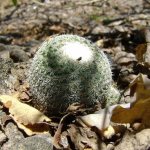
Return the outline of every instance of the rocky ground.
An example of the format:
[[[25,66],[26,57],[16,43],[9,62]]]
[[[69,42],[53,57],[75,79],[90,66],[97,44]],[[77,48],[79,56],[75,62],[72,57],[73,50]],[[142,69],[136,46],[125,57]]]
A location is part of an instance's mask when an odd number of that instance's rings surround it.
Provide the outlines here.
[[[13,6],[10,1],[0,2],[1,6],[0,15],[0,88],[0,94],[9,94],[17,91],[21,92],[21,100],[29,100],[31,95],[24,87],[28,73],[28,69],[36,51],[40,44],[47,38],[55,34],[67,34],[65,33],[77,34],[87,38],[96,43],[110,58],[112,65],[113,77],[118,87],[122,90],[136,77],[139,72],[148,75],[150,78],[150,69],[144,66],[138,65],[136,54],[136,47],[140,44],[148,45],[150,41],[150,1],[146,0],[132,0],[128,1],[124,0],[94,0],[90,1],[70,0],[67,1],[63,0],[52,0],[50,1],[41,2],[35,1],[19,2],[18,6]],[[7,120],[5,125],[3,127],[3,123],[6,115],[2,109],[0,111],[1,124],[0,137],[0,146],[2,150],[15,149],[31,150],[40,149],[46,149],[44,150],[52,149],[51,141],[49,139],[49,135],[37,135],[29,137],[19,130],[14,122]],[[116,145],[110,142],[102,143],[101,150],[109,150],[113,149],[118,150],[122,149],[135,150],[146,150],[150,149],[150,129],[145,129],[140,132],[133,134],[127,132],[123,137],[121,141]]]

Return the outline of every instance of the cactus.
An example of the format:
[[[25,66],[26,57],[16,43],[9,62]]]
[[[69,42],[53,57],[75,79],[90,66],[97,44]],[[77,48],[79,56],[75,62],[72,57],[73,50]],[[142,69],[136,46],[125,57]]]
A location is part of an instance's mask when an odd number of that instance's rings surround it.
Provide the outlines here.
[[[119,92],[112,87],[112,77],[111,68],[108,60],[104,53],[94,44],[93,44],[88,40],[84,38],[80,37],[76,35],[61,35],[59,36],[55,36],[49,39],[43,43],[37,52],[34,58],[30,68],[29,75],[29,82],[30,88],[34,98],[33,101],[35,107],[50,115],[56,115],[64,112],[69,105],[76,102],[83,103],[86,107],[90,107],[99,102],[103,105],[107,106],[112,104],[116,102],[119,96]]]

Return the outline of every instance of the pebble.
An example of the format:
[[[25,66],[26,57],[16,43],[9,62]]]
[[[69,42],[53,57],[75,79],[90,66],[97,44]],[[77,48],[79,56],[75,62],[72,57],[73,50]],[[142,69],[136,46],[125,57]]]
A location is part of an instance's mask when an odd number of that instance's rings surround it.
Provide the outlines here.
[[[5,141],[6,143],[7,137],[1,130],[0,133],[0,147]]]
[[[34,135],[36,136],[28,137],[20,141],[18,142],[20,143],[16,143],[11,149],[12,150],[53,150],[53,147],[50,137],[45,135]]]
[[[16,49],[12,50],[11,49],[10,56],[10,57],[15,63],[20,62],[24,62],[29,60],[29,56],[26,54],[27,53],[22,50]]]

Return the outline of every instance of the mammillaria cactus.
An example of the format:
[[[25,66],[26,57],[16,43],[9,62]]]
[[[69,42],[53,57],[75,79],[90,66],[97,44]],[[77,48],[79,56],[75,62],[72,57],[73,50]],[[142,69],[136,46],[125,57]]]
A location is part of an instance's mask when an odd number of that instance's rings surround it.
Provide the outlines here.
[[[119,96],[119,92],[112,86],[112,77],[111,68],[108,60],[104,53],[94,44],[93,45],[90,41],[76,35],[61,35],[59,36],[55,36],[44,42],[39,49],[34,58],[30,68],[29,75],[29,82],[32,94],[34,98],[33,102],[35,107],[43,111],[47,114],[52,115],[56,115],[65,111],[70,104],[78,102],[83,103],[86,107],[90,107],[99,102],[103,105],[110,105],[116,102]]]

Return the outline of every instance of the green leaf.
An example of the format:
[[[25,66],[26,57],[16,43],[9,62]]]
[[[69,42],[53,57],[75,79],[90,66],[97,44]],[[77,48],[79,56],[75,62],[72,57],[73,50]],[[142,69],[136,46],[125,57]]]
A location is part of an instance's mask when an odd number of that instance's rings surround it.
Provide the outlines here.
[[[12,0],[13,3],[16,7],[17,3],[17,0]]]

